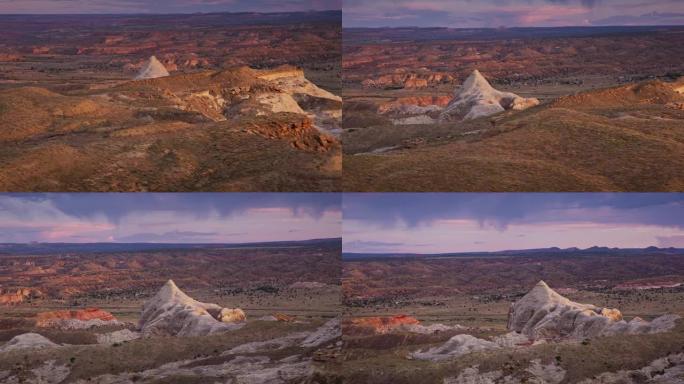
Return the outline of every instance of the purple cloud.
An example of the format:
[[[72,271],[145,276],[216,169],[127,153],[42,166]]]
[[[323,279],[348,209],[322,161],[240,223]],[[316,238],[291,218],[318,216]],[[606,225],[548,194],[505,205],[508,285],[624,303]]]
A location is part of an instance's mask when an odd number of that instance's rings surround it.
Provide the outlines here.
[[[371,2],[363,0],[347,0],[344,4],[343,23],[345,27],[397,27],[401,26],[469,28],[526,27],[543,26],[547,27],[562,26],[624,25],[684,25],[684,2],[677,0],[655,0],[651,1],[635,0],[482,0],[478,1],[464,0],[379,0]]]
[[[573,247],[587,248],[595,245],[626,248],[653,246],[678,246],[684,238],[684,194],[589,193],[585,194],[561,193],[456,194],[431,193],[403,194],[345,194],[343,198],[343,248],[345,252],[407,252],[430,253],[540,248],[556,246],[564,248]]]
[[[315,10],[341,10],[341,0],[0,0],[0,14],[58,14],[91,13],[185,13],[208,12],[297,12]]]
[[[336,194],[296,193],[227,193],[223,194],[209,193],[166,194],[148,193],[94,193],[90,194],[0,194],[0,243],[53,242],[117,242],[228,243],[292,240],[305,240],[315,238],[339,237],[341,230],[340,196]]]

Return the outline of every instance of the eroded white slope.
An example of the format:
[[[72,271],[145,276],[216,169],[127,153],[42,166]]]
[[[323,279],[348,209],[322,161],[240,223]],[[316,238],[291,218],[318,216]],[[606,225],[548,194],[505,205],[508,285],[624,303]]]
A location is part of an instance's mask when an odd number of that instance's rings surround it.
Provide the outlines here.
[[[140,329],[144,336],[156,335],[179,336],[195,336],[233,330],[240,328],[244,325],[245,316],[243,310],[224,308],[215,304],[199,302],[193,299],[180,290],[173,281],[169,280],[156,295],[146,302],[143,306],[140,322]]]
[[[18,350],[31,349],[38,349],[58,347],[59,345],[50,341],[48,338],[36,333],[24,333],[16,336],[0,347],[0,352],[6,352]]]
[[[508,328],[513,331],[521,333],[533,339],[566,338],[579,339],[618,334],[639,334],[664,332],[673,328],[679,316],[675,315],[664,315],[650,322],[644,320],[637,317],[628,322],[623,320],[621,312],[616,309],[599,307],[589,304],[576,303],[562,296],[553,290],[544,282],[540,281],[533,289],[517,302],[512,305],[509,315]]]
[[[511,109],[516,110],[522,110],[539,104],[539,100],[535,98],[524,98],[509,92],[502,92],[494,89],[478,70],[474,70],[470,76],[465,81],[460,89],[455,92],[454,97],[443,111],[440,117],[441,120],[468,120],[488,116]]]

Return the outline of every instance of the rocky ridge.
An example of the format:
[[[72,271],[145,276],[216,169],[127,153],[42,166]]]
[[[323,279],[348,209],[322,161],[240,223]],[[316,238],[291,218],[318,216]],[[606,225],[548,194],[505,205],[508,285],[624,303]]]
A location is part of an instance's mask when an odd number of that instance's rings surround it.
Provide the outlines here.
[[[540,281],[524,296],[511,306],[508,319],[508,327],[509,333],[495,337],[491,340],[480,339],[468,334],[458,334],[442,345],[410,353],[408,357],[412,359],[440,361],[449,359],[473,352],[505,348],[518,348],[551,341],[561,341],[565,340],[576,341],[605,336],[631,334],[648,334],[666,332],[673,328],[680,316],[670,314],[661,316],[649,322],[637,317],[628,322],[624,320],[620,310],[573,302],[552,290],[545,282]]]
[[[509,315],[508,326],[509,330],[523,334],[533,339],[556,339],[560,338],[581,339],[618,334],[639,334],[664,332],[674,327],[675,322],[680,317],[676,315],[664,315],[649,322],[637,317],[628,322],[624,320],[620,311],[613,308],[598,307],[591,304],[583,304],[574,302],[562,296],[553,290],[544,282],[540,281],[535,287],[522,298],[512,305]]]

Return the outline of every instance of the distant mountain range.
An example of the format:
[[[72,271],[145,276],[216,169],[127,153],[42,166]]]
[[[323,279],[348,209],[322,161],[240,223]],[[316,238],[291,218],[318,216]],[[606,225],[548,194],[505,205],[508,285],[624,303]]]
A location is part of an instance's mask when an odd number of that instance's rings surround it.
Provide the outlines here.
[[[521,256],[542,255],[547,256],[551,255],[568,256],[597,255],[616,256],[652,254],[672,254],[684,256],[684,248],[661,248],[653,246],[645,248],[615,248],[595,246],[584,249],[573,247],[564,249],[557,247],[517,250],[509,250],[490,252],[463,252],[431,254],[403,253],[353,253],[343,252],[343,260],[348,261],[374,260],[387,259],[416,258],[461,258],[484,257],[498,257]]]
[[[344,41],[357,43],[361,42],[394,41],[392,42],[405,41],[415,42],[424,41],[447,40],[457,39],[462,40],[489,40],[511,38],[558,38],[619,35],[628,34],[651,33],[667,30],[675,31],[684,29],[684,26],[598,26],[586,27],[582,26],[560,27],[523,27],[501,28],[457,28],[435,27],[422,28],[418,27],[401,27],[391,28],[387,27],[373,28],[344,28]]]
[[[340,247],[341,238],[331,238],[329,239],[315,239],[299,241],[283,241],[248,243],[42,243],[38,242],[32,243],[0,243],[0,255],[52,254],[67,253],[101,253],[124,252],[139,252],[186,249],[214,249],[237,248],[275,248],[317,245],[325,247]]]

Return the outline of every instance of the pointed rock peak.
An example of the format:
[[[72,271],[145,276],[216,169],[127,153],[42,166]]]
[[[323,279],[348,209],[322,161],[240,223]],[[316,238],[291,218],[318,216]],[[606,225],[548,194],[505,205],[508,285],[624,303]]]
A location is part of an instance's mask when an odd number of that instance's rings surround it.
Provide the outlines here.
[[[544,294],[548,296],[554,296],[552,295],[561,296],[552,289],[542,280],[540,280],[535,286],[532,290],[531,292],[533,291],[539,293]]]
[[[466,80],[463,85],[463,89],[465,90],[473,88],[488,89],[493,89],[485,77],[478,71],[480,70],[475,69]]]
[[[179,290],[179,289],[173,280],[169,279],[163,286],[173,290]]]
[[[531,300],[538,303],[569,303],[569,300],[552,289],[543,281],[539,281],[520,301],[528,301],[524,299]]]
[[[148,61],[143,67],[135,79],[151,79],[155,78],[166,77],[170,75],[165,67],[155,56],[151,56]]]
[[[173,300],[188,301],[193,300],[188,296],[184,292],[180,290],[173,280],[168,280],[162,287],[158,292],[156,296],[158,300],[164,302]]]

